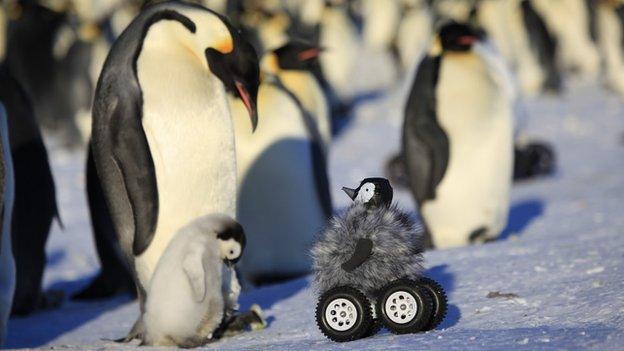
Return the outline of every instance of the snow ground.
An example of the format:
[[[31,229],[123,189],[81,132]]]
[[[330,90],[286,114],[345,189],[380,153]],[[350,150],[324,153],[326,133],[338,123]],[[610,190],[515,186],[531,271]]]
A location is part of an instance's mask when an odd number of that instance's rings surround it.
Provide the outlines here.
[[[242,297],[242,308],[259,302],[271,323],[266,330],[244,334],[209,345],[207,349],[232,350],[393,349],[568,349],[616,350],[624,348],[624,176],[624,103],[595,85],[578,83],[561,97],[542,97],[526,101],[529,114],[527,134],[533,138],[551,141],[556,146],[559,168],[555,176],[514,185],[509,225],[499,241],[485,245],[426,253],[428,275],[444,285],[450,299],[449,314],[440,328],[427,333],[397,336],[384,331],[374,337],[343,344],[330,342],[321,335],[314,322],[315,299],[306,278],[249,292]],[[25,318],[12,318],[9,324],[8,347],[82,350],[91,349],[134,349],[136,344],[122,345],[103,340],[123,336],[137,317],[137,305],[122,297],[97,303],[65,303],[60,310],[44,312]],[[358,103],[353,119],[335,141],[330,161],[330,174],[336,209],[344,207],[348,200],[339,190],[342,185],[355,185],[366,176],[382,175],[382,167],[387,157],[398,149],[402,110],[400,89],[384,96],[370,95]],[[82,172],[84,156],[82,152],[67,153],[54,151],[51,155],[65,230],[55,227],[48,245],[49,266],[45,275],[45,286],[72,292],[85,285],[96,272],[98,264],[90,233]],[[414,210],[407,191],[396,189],[396,198],[404,208]],[[487,298],[488,292],[515,293],[517,298]]]

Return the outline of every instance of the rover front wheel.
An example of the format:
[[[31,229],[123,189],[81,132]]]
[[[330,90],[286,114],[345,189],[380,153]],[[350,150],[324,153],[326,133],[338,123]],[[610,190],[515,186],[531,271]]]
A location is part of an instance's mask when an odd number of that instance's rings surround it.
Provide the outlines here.
[[[418,332],[424,330],[431,318],[433,307],[431,298],[428,291],[424,289],[417,283],[411,280],[405,279],[394,281],[384,288],[377,302],[377,310],[384,325],[392,332],[396,334],[405,334]]]
[[[354,288],[344,286],[332,289],[323,294],[318,301],[316,309],[316,322],[323,334],[332,341],[341,342],[350,341],[366,337],[372,327],[373,321],[371,308],[371,304],[366,296]]]

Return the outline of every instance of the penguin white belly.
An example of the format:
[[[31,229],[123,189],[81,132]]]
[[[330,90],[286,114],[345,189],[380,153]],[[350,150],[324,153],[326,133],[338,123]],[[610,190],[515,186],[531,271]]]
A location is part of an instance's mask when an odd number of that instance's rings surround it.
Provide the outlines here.
[[[397,44],[403,69],[407,71],[418,64],[418,59],[425,49],[431,38],[432,31],[431,31],[433,20],[431,12],[428,7],[423,6],[411,9],[404,17],[399,26],[397,37]]]
[[[531,5],[544,17],[547,27],[554,33],[556,37],[561,59],[566,68],[575,68],[582,74],[590,76],[596,75],[600,67],[600,60],[595,46],[591,39],[589,31],[589,14],[584,0],[551,0],[547,1],[537,0],[532,0]]]
[[[446,171],[436,190],[436,199],[423,203],[422,212],[432,234],[435,246],[441,248],[468,244],[470,235],[474,232],[483,228],[485,237],[490,238],[497,236],[506,224],[508,212],[512,165],[512,106],[508,98],[488,73],[488,68],[484,61],[471,53],[455,58],[449,58],[447,54],[441,61],[439,80],[437,87],[437,114],[439,123],[448,136],[450,147],[449,159]]]
[[[320,46],[327,50],[320,54],[320,60],[325,77],[329,83],[342,100],[350,99],[356,92],[353,86],[353,73],[356,59],[360,50],[359,44],[355,29],[347,16],[346,11],[341,8],[327,8],[323,14],[321,26],[320,41]]]
[[[377,50],[389,49],[396,35],[397,28],[400,18],[400,3],[396,0],[364,0],[362,4],[364,21],[363,35],[364,41],[368,47]]]
[[[143,95],[143,113],[142,122],[154,163],[158,190],[159,208],[157,224],[153,240],[145,252],[135,260],[140,281],[147,284],[159,259],[175,232],[191,220],[203,215],[218,212],[235,217],[236,193],[236,171],[233,127],[224,90],[217,78],[208,69],[205,59],[194,55],[191,51],[168,43],[158,47],[158,42],[147,38],[144,43],[157,43],[150,47],[144,47],[137,62],[138,78]]]
[[[252,134],[250,130],[245,108],[238,100],[233,102],[233,113],[236,131],[236,143],[239,183],[238,220],[245,229],[248,248],[239,266],[244,276],[251,277],[262,274],[286,275],[307,272],[310,268],[309,258],[304,254],[313,242],[314,235],[322,228],[325,220],[317,192],[310,149],[310,142],[299,108],[289,96],[274,86],[267,84],[261,84],[258,99],[259,122],[257,130]]]
[[[479,22],[486,30],[494,43],[511,67],[515,70],[523,92],[530,94],[538,94],[545,79],[545,74],[541,68],[537,59],[530,46],[528,35],[524,27],[520,0],[509,0],[507,1],[485,1],[479,4],[478,18]]]
[[[12,161],[10,149],[8,129],[8,121],[4,107],[0,102],[0,128],[2,147],[3,151],[5,179],[4,190],[4,210],[2,213],[3,217],[0,250],[0,349],[6,340],[6,330],[13,300],[16,281],[15,263],[12,251],[11,228],[12,220],[12,213],[14,197],[14,178]]]
[[[328,105],[324,94],[316,79],[311,73],[296,71],[282,71],[279,76],[284,86],[294,94],[300,102],[304,109],[310,113],[316,124],[323,140],[323,148],[327,156],[330,147],[332,136],[330,114]]]
[[[599,3],[597,11],[597,18],[599,43],[604,62],[606,84],[612,89],[624,97],[624,49],[622,46],[622,38],[624,31],[624,27],[618,18],[614,8],[608,4],[604,3]]]

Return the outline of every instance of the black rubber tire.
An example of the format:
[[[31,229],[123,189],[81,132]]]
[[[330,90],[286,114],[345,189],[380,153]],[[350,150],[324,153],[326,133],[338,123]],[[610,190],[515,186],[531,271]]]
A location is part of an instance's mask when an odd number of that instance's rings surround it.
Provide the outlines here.
[[[319,299],[316,308],[316,321],[319,328],[324,335],[329,339],[336,342],[344,342],[356,340],[362,338],[367,337],[373,328],[373,322],[371,303],[364,294],[353,288],[345,286],[341,286],[332,289],[324,293]],[[355,322],[350,329],[343,331],[339,331],[332,328],[328,323],[325,317],[325,311],[329,306],[330,302],[338,298],[343,298],[353,303],[357,311],[357,317]]]
[[[419,281],[420,285],[428,291],[432,300],[433,308],[430,320],[429,321],[423,330],[427,331],[437,328],[444,319],[446,315],[448,306],[448,302],[447,297],[442,286],[432,279],[426,277],[422,277]]]
[[[403,334],[414,333],[422,331],[428,323],[431,317],[433,309],[432,301],[429,292],[418,283],[412,280],[406,279],[400,279],[392,282],[383,289],[377,301],[377,309],[378,315],[384,326],[390,330],[393,334]],[[415,316],[410,322],[403,324],[393,322],[387,315],[384,307],[387,300],[390,295],[398,291],[404,291],[413,297],[417,305],[417,311]]]

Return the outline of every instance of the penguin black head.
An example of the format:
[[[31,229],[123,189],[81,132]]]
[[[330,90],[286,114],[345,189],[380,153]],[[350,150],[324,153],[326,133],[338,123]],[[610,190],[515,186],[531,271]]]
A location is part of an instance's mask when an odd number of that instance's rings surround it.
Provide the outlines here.
[[[246,245],[246,237],[242,227],[237,221],[231,221],[222,230],[217,233],[217,239],[219,240],[221,257],[226,265],[231,266],[237,263],[242,255],[244,249]]]
[[[360,202],[372,207],[384,206],[388,206],[391,204],[393,196],[393,190],[388,180],[384,178],[367,178],[362,180],[358,188],[354,189],[343,187],[342,190],[355,202]]]
[[[219,16],[228,28],[232,38],[232,43],[231,48],[227,48],[223,51],[215,48],[206,48],[205,53],[210,69],[223,83],[227,91],[233,95],[241,99],[245,105],[249,113],[252,125],[252,129],[255,130],[258,122],[257,113],[257,95],[260,82],[259,65],[258,57],[253,47],[242,35],[238,30],[231,26],[225,17]]]
[[[453,21],[442,26],[439,31],[438,34],[443,51],[460,52],[464,52],[469,51],[474,43],[481,39],[482,34],[480,33],[474,28],[469,25]]]
[[[273,51],[277,59],[278,65],[280,69],[291,70],[304,70],[311,71],[316,68],[319,64],[318,58],[323,49],[311,44],[299,41],[292,41],[284,45]]]

